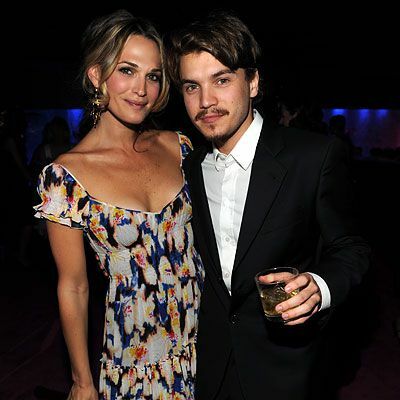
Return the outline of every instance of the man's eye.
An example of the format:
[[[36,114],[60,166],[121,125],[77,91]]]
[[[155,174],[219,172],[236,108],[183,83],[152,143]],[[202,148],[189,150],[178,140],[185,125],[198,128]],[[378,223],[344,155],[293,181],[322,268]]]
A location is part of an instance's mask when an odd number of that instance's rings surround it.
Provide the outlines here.
[[[195,89],[196,91],[197,85],[188,85],[185,87],[185,91],[190,93],[191,91],[192,93]]]

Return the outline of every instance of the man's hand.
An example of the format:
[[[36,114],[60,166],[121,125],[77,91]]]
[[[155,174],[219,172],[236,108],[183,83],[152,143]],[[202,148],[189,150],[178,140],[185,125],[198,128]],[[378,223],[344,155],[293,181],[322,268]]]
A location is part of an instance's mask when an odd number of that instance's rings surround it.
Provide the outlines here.
[[[318,311],[321,300],[321,293],[319,288],[311,274],[307,273],[302,273],[288,283],[285,287],[285,291],[289,293],[297,289],[299,290],[299,293],[287,300],[277,305],[276,310],[281,313],[286,325],[296,325],[304,323],[306,321],[314,314]],[[267,283],[266,277],[260,277],[261,282],[265,279]]]

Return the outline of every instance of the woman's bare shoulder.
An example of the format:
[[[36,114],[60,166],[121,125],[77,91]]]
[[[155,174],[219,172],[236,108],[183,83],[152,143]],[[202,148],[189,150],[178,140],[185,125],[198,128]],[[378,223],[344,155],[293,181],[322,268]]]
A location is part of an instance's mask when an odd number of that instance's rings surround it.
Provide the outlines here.
[[[55,164],[59,164],[67,168],[71,168],[74,170],[79,169],[90,161],[91,157],[90,157],[93,151],[86,141],[83,140],[73,147],[67,152],[63,153],[57,157],[54,161]]]
[[[175,131],[167,130],[157,130],[157,141],[159,146],[169,152],[175,156],[180,156],[181,152],[181,138],[179,132]]]
[[[166,130],[150,130],[152,131],[148,131],[149,136],[154,140],[165,146],[176,146],[179,141],[178,131]]]

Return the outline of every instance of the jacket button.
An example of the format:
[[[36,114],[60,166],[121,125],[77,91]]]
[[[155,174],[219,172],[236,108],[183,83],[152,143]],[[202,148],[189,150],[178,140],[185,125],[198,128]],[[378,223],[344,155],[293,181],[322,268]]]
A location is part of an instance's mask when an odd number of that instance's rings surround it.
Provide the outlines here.
[[[223,278],[222,277],[218,277],[217,281],[219,282],[217,283],[221,283],[219,284],[223,283]]]
[[[230,320],[231,324],[233,324],[237,323],[239,319],[237,314],[233,314],[230,316]]]

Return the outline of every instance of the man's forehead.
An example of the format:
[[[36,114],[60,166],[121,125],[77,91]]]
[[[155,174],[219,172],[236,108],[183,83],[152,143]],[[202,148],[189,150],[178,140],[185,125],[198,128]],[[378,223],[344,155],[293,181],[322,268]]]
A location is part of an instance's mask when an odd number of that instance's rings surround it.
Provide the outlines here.
[[[230,69],[230,68],[223,64],[216,58],[208,52],[198,52],[194,53],[187,54],[181,57],[180,62],[180,72],[182,77],[189,77],[187,78],[198,76],[202,77],[207,76],[211,77],[220,75],[226,73],[236,73]]]

